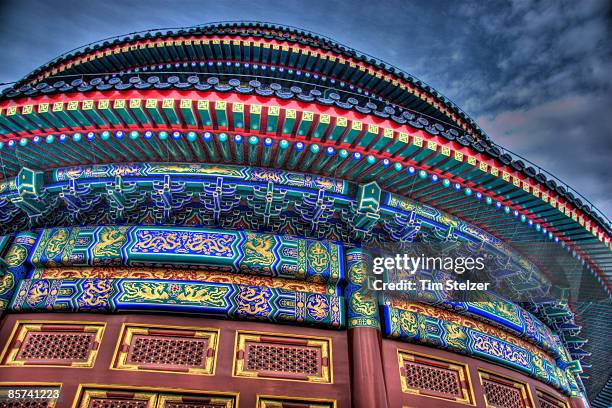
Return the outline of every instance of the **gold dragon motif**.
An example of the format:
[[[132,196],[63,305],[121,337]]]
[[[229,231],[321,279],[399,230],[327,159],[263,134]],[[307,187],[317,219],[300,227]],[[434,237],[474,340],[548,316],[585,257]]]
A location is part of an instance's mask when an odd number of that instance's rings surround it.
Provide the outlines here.
[[[127,241],[126,228],[103,227],[100,236],[100,241],[93,246],[92,253],[94,257],[115,256],[120,255],[121,246]]]
[[[242,246],[245,256],[243,260],[245,263],[252,264],[261,264],[267,266],[271,266],[274,262],[275,257],[272,250],[275,244],[275,240],[273,236],[269,235],[246,234],[247,242]]]

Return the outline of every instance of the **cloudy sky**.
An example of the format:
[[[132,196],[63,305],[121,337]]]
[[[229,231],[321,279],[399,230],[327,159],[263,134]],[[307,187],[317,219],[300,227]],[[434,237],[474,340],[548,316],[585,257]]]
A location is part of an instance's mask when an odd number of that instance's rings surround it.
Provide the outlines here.
[[[0,82],[14,81],[59,54],[81,45],[108,37],[153,28],[187,26],[222,20],[260,20],[297,26],[330,36],[347,45],[376,56],[417,76],[450,98],[472,116],[496,142],[529,159],[565,181],[589,199],[609,217],[612,213],[612,165],[612,4],[609,0],[489,1],[345,1],[207,1],[95,1],[68,0],[60,1],[0,0]]]

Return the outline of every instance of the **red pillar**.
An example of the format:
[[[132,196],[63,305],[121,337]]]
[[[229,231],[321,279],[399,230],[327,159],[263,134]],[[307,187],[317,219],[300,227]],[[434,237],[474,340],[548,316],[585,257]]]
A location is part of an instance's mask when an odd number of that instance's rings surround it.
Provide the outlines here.
[[[348,334],[351,358],[352,398],[352,408],[388,408],[389,405],[387,401],[384,374],[382,364],[380,331],[369,327],[355,327],[348,330]]]
[[[587,403],[581,398],[577,397],[574,397],[569,400],[571,408],[590,408],[590,405]]]

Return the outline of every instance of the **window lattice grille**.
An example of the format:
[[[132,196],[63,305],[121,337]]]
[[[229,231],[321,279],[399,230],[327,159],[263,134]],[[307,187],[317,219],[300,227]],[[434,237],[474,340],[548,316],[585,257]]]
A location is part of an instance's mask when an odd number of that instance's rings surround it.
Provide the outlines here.
[[[246,359],[246,367],[250,371],[280,372],[302,374],[314,376],[319,374],[320,370],[321,361],[319,349],[312,347],[304,347],[275,344],[257,343],[247,344]]]
[[[205,363],[208,346],[208,339],[193,339],[150,336],[143,336],[139,335],[133,337],[132,346],[126,362],[135,364],[158,365],[171,365],[193,367],[202,367]]]
[[[128,400],[124,399],[102,398],[96,398],[90,400],[88,408],[148,408],[148,401]]]
[[[452,370],[428,366],[418,363],[406,361],[404,366],[405,370],[405,375],[406,385],[411,388],[422,390],[432,391],[436,393],[444,394],[450,397],[461,397],[462,393],[460,381],[458,373]]]
[[[489,405],[499,408],[525,408],[525,403],[520,390],[511,386],[488,380],[483,380],[482,384],[487,401]]]
[[[73,361],[85,361],[87,360],[94,345],[95,337],[95,333],[77,333],[29,332],[24,341],[17,356],[18,360],[50,360]]]

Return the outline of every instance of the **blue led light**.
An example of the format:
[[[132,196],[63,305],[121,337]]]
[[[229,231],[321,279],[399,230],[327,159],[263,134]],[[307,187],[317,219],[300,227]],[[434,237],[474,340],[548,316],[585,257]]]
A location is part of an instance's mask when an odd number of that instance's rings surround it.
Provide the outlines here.
[[[172,133],[172,137],[174,140],[178,140],[180,139],[182,135],[180,131],[173,131]]]
[[[269,147],[273,145],[273,139],[268,137],[264,139],[264,145],[267,147]]]
[[[61,133],[58,140],[61,142],[65,142],[67,140],[68,136],[66,134],[62,133],[62,135]]]
[[[410,175],[414,175],[416,173],[416,169],[412,166],[409,166],[407,170]]]
[[[360,160],[361,158],[361,153],[357,152],[356,152],[354,153],[353,154],[353,160]]]
[[[382,164],[384,165],[382,166],[389,167],[390,165],[390,160],[388,159],[383,159]]]
[[[300,151],[304,149],[304,143],[300,142],[296,143],[295,146],[296,150]]]
[[[87,140],[91,141],[95,139],[95,133],[93,132],[88,132],[86,136]]]
[[[15,147],[16,143],[14,140],[9,140],[7,144],[9,148],[11,148]]]
[[[40,136],[35,136],[33,139],[33,143],[36,144],[38,144],[39,143],[41,139]]]
[[[145,131],[144,136],[145,140],[146,138],[147,140],[152,138],[154,133],[152,131],[148,130],[149,131]]]
[[[325,151],[327,155],[332,156],[334,155],[335,151],[335,149],[334,148],[330,146],[331,147],[327,147]]]
[[[461,189],[461,185],[459,183],[455,183],[454,185],[454,189],[458,191],[462,190]]]
[[[237,134],[235,134],[233,139],[234,139],[235,144],[236,143],[242,143],[243,139],[243,137],[241,135]]]
[[[122,131],[116,131],[115,133],[115,137],[120,140],[121,138],[122,140],[124,136],[124,132]]]
[[[203,133],[202,134],[202,139],[205,141],[211,141],[213,136],[211,132],[205,132]]]

